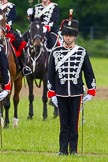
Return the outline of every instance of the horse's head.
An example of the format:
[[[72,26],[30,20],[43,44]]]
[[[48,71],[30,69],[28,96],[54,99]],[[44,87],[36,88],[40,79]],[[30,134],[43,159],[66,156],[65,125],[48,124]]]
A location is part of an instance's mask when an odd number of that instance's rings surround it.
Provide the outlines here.
[[[0,41],[1,39],[2,41],[5,36],[6,23],[7,19],[5,13],[4,14],[3,10],[0,9]]]
[[[33,69],[33,73],[34,72],[37,65],[43,64],[45,63],[46,66],[47,55],[48,57],[47,51],[45,47],[46,47],[46,38],[43,26],[39,18],[38,20],[37,18],[32,22],[31,22],[27,35],[28,41],[28,45],[26,49],[27,49],[26,61],[29,66],[31,66],[31,69]],[[44,62],[43,61],[44,59]]]
[[[37,18],[30,24],[30,28],[29,31],[31,44],[36,48],[38,48],[43,45],[43,43],[45,36],[43,30],[43,25],[42,25],[40,20]]]

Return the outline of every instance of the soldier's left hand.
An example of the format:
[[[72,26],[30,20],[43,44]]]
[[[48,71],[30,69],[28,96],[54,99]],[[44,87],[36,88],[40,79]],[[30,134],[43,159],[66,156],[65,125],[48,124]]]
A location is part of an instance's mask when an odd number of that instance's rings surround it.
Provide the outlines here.
[[[51,100],[54,106],[57,107],[58,107],[58,101],[56,96],[52,96],[54,97],[51,97]]]
[[[83,103],[87,101],[92,100],[93,96],[89,94],[87,94],[87,95],[83,97],[82,102]]]

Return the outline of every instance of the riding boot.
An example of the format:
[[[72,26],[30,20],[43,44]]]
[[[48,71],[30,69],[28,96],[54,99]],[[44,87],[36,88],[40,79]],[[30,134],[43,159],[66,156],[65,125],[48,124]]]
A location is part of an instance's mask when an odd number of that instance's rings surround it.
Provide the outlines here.
[[[24,53],[23,51],[20,57],[18,57],[19,59],[19,61],[23,75],[26,76],[32,73],[32,71],[30,67],[26,65]]]

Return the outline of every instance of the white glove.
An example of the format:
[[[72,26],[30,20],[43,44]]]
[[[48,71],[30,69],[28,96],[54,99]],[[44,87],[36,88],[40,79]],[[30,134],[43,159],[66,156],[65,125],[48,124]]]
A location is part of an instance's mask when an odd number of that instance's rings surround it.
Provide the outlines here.
[[[92,99],[93,96],[89,94],[87,94],[87,95],[83,97],[82,101],[83,103]]]
[[[28,16],[33,14],[33,8],[29,8],[27,11],[27,14]]]
[[[11,26],[12,25],[12,21],[10,21],[7,23]]]
[[[47,29],[44,25],[43,27],[43,33],[46,33],[47,31]]]
[[[52,96],[54,97],[51,97],[51,100],[55,107],[58,107],[58,101],[56,96]]]
[[[6,90],[3,90],[0,94],[0,101],[1,101],[10,93]]]

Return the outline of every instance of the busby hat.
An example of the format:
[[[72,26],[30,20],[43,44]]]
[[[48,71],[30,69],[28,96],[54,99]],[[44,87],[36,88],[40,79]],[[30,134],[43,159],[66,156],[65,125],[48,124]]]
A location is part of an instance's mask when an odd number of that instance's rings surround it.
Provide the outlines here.
[[[62,36],[63,35],[68,35],[77,36],[78,32],[78,27],[79,21],[75,20],[72,19],[72,15],[69,15],[69,19],[66,19],[62,21],[60,29],[61,29]]]

